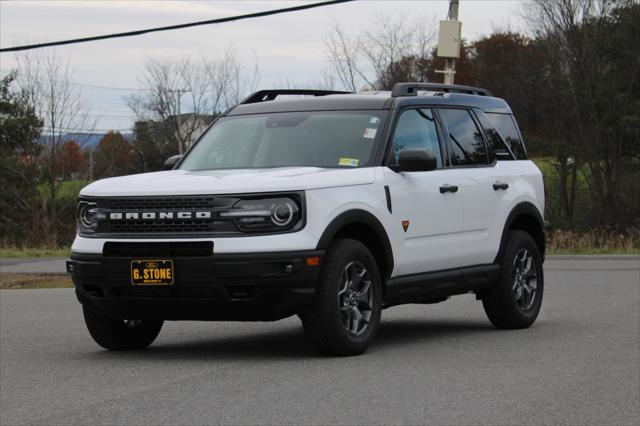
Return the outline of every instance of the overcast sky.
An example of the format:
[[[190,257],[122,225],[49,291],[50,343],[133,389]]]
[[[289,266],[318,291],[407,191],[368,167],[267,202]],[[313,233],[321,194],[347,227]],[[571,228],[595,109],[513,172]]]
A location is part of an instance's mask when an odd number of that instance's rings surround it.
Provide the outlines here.
[[[424,18],[427,24],[447,17],[448,0],[416,1],[360,1],[298,12],[228,23],[52,48],[58,54],[69,59],[73,69],[73,82],[82,85],[97,85],[118,88],[137,88],[146,58],[179,56],[185,54],[217,56],[231,44],[239,57],[249,66],[256,58],[260,71],[260,88],[272,88],[285,81],[305,83],[319,80],[327,64],[324,41],[333,22],[337,21],[347,32],[355,34],[372,27],[374,17],[381,14],[391,17],[402,16],[412,19]],[[22,44],[111,33],[222,17],[296,5],[302,1],[11,1],[1,0],[0,5],[0,46],[5,47]],[[495,1],[461,0],[459,19],[462,23],[463,38],[473,40],[490,33],[492,29],[519,29],[523,26],[519,15],[521,7],[518,1]],[[103,89],[81,86],[91,103],[91,113],[100,116],[97,129],[127,129],[132,127],[133,115],[123,100],[127,90]],[[15,65],[14,53],[1,53],[0,68],[3,75]]]

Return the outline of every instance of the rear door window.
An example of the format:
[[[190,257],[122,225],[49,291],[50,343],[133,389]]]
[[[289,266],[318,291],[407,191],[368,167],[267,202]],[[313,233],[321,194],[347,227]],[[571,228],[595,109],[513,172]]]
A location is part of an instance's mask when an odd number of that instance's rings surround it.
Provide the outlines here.
[[[511,150],[517,159],[527,159],[527,154],[520,134],[511,114],[491,113],[486,113],[486,115],[494,125],[504,141],[508,144]]]
[[[453,166],[481,165],[488,164],[488,159],[486,145],[484,139],[480,130],[473,119],[469,111],[462,109],[439,109],[439,114],[448,132],[449,146],[451,153],[451,161]]]

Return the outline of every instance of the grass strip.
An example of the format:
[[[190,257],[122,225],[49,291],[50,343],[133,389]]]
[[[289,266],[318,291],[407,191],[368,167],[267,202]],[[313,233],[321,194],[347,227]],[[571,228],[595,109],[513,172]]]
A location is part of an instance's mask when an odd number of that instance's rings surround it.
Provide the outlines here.
[[[73,283],[70,276],[66,274],[31,274],[9,273],[2,273],[0,276],[0,289],[30,289],[53,288],[73,288]]]
[[[0,248],[0,258],[18,258],[41,257],[68,257],[70,254],[70,248],[18,248],[12,247],[6,248]]]

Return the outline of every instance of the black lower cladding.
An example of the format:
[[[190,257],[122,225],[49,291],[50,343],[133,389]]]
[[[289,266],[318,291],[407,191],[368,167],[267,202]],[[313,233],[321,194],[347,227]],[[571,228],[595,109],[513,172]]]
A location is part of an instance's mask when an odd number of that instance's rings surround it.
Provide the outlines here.
[[[313,301],[316,283],[319,277],[324,250],[289,252],[242,254],[211,254],[195,251],[189,256],[164,257],[160,256],[136,256],[128,246],[125,251],[131,256],[118,256],[123,252],[111,250],[99,255],[72,253],[68,266],[75,284],[77,297],[82,304],[104,315],[116,318],[139,319],[267,321],[281,319],[300,312]],[[172,259],[174,267],[174,284],[169,286],[134,286],[131,282],[131,260],[155,260]],[[320,257],[320,262],[314,266],[308,266],[307,258]],[[175,254],[175,248],[170,247],[170,252]]]
[[[436,303],[444,300],[450,296],[472,292],[478,295],[491,289],[499,277],[500,265],[496,264],[487,264],[409,275],[396,277],[387,281],[384,305],[386,307],[407,303]]]

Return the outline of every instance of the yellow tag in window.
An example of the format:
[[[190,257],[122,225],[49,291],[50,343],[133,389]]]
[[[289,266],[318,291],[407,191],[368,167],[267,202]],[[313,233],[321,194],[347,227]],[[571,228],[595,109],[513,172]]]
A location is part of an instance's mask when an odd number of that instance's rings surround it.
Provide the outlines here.
[[[343,157],[339,159],[339,165],[342,166],[358,167],[359,163],[359,159],[347,158]]]

